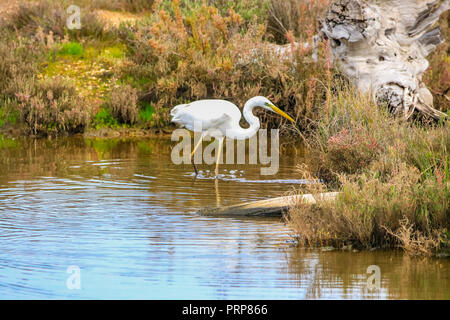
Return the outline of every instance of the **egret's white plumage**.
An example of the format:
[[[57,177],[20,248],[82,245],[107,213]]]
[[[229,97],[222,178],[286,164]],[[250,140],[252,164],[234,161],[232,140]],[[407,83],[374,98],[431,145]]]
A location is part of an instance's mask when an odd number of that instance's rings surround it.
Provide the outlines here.
[[[233,139],[247,139],[253,136],[260,129],[260,122],[258,118],[253,115],[253,108],[257,107],[261,107],[267,110],[275,112],[294,122],[292,118],[276,107],[265,97],[258,96],[248,100],[244,107],[243,112],[245,120],[249,123],[250,127],[246,129],[241,127],[239,123],[242,115],[238,107],[229,101],[223,100],[203,100],[197,101],[187,104],[178,105],[171,110],[171,121],[189,130],[197,132],[201,131],[205,133],[215,130],[220,130],[223,135]]]
[[[237,123],[238,125],[242,115],[239,109],[232,103],[224,100],[202,100],[200,101],[196,101],[189,104],[179,105],[173,108],[171,112],[172,117],[173,117],[171,121],[189,130],[196,132],[201,131],[205,132],[214,129],[225,130],[231,127],[231,124]],[[225,136],[225,131],[222,132]]]
[[[219,130],[223,136],[233,139],[241,140],[248,139],[255,135],[258,131],[260,127],[260,121],[253,113],[254,107],[261,107],[267,110],[275,112],[295,123],[291,117],[276,107],[266,97],[258,96],[249,100],[245,105],[243,111],[243,115],[245,119],[249,124],[249,128],[241,128],[240,123],[242,114],[237,106],[230,102],[225,100],[202,100],[176,106],[171,110],[172,122],[177,124],[191,131],[198,132],[202,132],[202,136],[206,135],[215,131]],[[217,176],[218,161],[216,167],[216,174]],[[221,145],[224,138],[220,138]],[[198,147],[199,143],[195,148],[193,154]],[[194,169],[197,171],[194,164]]]

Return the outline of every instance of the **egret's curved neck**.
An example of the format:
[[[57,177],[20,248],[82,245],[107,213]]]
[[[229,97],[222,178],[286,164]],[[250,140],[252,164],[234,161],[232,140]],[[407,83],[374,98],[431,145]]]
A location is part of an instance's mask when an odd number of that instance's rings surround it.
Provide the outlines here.
[[[260,105],[255,101],[249,100],[245,105],[243,110],[243,114],[244,118],[249,124],[249,128],[243,128],[239,125],[235,128],[227,130],[227,136],[233,139],[240,140],[249,139],[257,133],[260,128],[260,122],[258,118],[253,114],[253,109]]]

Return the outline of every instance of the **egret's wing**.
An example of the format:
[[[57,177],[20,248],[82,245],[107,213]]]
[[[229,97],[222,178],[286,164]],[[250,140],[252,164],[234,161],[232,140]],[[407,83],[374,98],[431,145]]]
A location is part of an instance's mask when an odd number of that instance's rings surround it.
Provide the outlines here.
[[[204,131],[216,128],[218,129],[231,120],[230,116],[226,114],[222,114],[213,118],[203,119],[199,118],[195,118],[192,114],[181,112],[175,115],[172,119],[171,122],[175,123],[189,130],[194,131]]]
[[[210,128],[207,129],[216,128],[220,128],[229,123],[232,121],[232,117],[228,114],[227,113],[223,113],[223,114],[213,119],[209,120]]]
[[[222,100],[201,100],[189,104],[176,106],[171,111],[172,118],[171,121],[185,127],[189,130],[196,131],[202,131],[225,128],[229,122],[233,122],[235,117],[239,120],[241,115],[239,109],[230,102]],[[194,128],[197,124],[201,128]]]

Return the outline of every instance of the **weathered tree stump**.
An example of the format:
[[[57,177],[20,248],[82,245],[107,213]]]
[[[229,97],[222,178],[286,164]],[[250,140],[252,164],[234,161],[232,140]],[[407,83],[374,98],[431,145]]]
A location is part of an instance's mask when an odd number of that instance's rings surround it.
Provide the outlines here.
[[[335,0],[329,7],[324,18],[321,22],[320,37],[330,40],[334,61],[342,72],[362,91],[372,93],[374,98],[379,104],[386,103],[392,112],[408,118],[416,111],[426,116],[436,120],[447,115],[433,108],[433,97],[431,93],[422,81],[422,76],[429,64],[426,58],[436,47],[444,41],[439,28],[434,26],[442,13],[450,8],[450,0],[362,0]]]

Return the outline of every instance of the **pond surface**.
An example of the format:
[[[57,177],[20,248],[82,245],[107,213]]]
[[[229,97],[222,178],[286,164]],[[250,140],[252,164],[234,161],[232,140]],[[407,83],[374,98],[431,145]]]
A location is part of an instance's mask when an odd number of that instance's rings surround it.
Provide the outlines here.
[[[280,158],[280,170],[276,177],[260,176],[260,165],[221,166],[222,177],[217,184],[207,170],[214,171],[214,166],[201,165],[202,175],[194,181],[190,165],[173,165],[170,155],[174,143],[166,138],[142,139],[87,139],[76,137],[51,140],[8,140],[0,137],[0,299],[252,299],[358,299],[372,298],[391,299],[450,299],[450,263],[448,259],[411,259],[398,252],[324,252],[293,247],[291,233],[280,219],[244,219],[203,217],[195,212],[206,206],[224,205],[279,196],[290,191],[302,181],[296,179],[295,166],[303,162],[303,152],[283,152]],[[367,268],[373,264],[380,268],[380,289],[367,289]],[[80,289],[73,289],[78,269]]]

